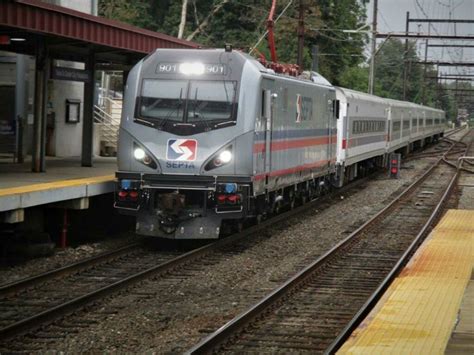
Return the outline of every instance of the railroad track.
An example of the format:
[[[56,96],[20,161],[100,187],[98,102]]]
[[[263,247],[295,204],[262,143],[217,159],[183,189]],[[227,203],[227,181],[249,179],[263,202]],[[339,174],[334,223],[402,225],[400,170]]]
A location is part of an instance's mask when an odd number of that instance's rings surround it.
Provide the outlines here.
[[[132,244],[111,252],[106,253],[20,281],[2,286],[0,290],[0,341],[61,317],[82,307],[87,304],[122,288],[129,284],[130,278],[138,280],[141,274],[156,267],[157,264],[162,265],[171,260],[181,253],[174,251],[155,251],[142,248],[137,244]]]
[[[373,306],[428,232],[440,213],[457,179],[459,171],[444,163],[442,158],[385,208],[328,252],[250,308],[204,339],[187,352],[194,354],[213,352],[236,353],[304,352],[313,353],[334,352]],[[446,155],[451,161],[464,154],[467,148],[464,143],[454,143]],[[473,131],[469,131],[468,138],[472,140]],[[457,155],[451,151],[458,151]]]
[[[103,254],[57,269],[26,279],[6,285],[0,286],[0,348],[6,345],[1,342],[21,335],[62,318],[92,303],[139,282],[149,278],[163,274],[173,269],[186,267],[186,265],[214,252],[220,249],[217,258],[222,257],[235,252],[235,244],[252,235],[292,216],[300,214],[312,206],[329,200],[332,195],[325,195],[304,205],[283,213],[241,232],[188,252],[181,252],[149,250],[141,248],[139,244],[133,244],[112,252]],[[337,192],[338,194],[357,189],[366,179],[361,179]]]
[[[40,285],[40,284],[57,278],[66,276],[94,266],[100,263],[103,263],[131,252],[139,248],[139,243],[132,243],[114,250],[106,252],[66,265],[62,267],[50,270],[46,272],[12,282],[0,285],[0,298],[5,298],[16,294],[24,290]]]
[[[318,200],[282,214],[276,216],[260,225],[249,228],[240,233],[214,243],[186,253],[177,254],[169,252],[146,251],[134,245],[112,253],[80,262],[27,280],[0,288],[0,309],[4,315],[0,315],[0,341],[20,335],[61,318],[80,309],[117,291],[128,287],[140,281],[156,276],[177,268],[176,275],[186,265],[199,259],[210,256],[215,259],[224,258],[231,253],[235,253],[235,245],[240,241],[274,224],[285,220],[294,215],[299,215],[313,205],[320,204],[325,200],[329,200],[332,195],[327,195]],[[357,188],[364,180],[359,181],[341,190],[337,190],[335,194],[341,194]],[[184,270],[184,277],[188,277],[193,272]],[[191,267],[199,269],[199,264],[193,263]],[[210,254],[220,249],[220,253]],[[207,259],[201,263],[210,263]]]
[[[445,137],[440,138],[440,143],[436,145],[423,150],[423,151],[410,154],[405,160],[406,161],[423,158],[437,157],[441,154],[446,153],[451,147],[453,143],[454,145],[457,141],[449,137],[462,131],[466,128],[459,128],[450,131],[443,136]],[[456,150],[453,150],[452,153],[456,153]]]

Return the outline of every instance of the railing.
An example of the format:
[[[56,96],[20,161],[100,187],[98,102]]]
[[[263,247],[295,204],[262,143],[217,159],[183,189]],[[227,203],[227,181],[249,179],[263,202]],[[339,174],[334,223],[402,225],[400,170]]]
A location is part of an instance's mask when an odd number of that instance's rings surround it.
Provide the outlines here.
[[[101,130],[100,134],[101,138],[101,141],[105,141],[115,146],[118,138],[118,129],[120,122],[120,120],[113,117],[98,106],[94,106],[94,122],[100,124],[101,124]]]
[[[108,97],[102,97],[102,105],[94,105],[94,122],[100,125],[101,155],[113,155],[116,153],[119,127],[122,109],[122,99],[115,100]]]

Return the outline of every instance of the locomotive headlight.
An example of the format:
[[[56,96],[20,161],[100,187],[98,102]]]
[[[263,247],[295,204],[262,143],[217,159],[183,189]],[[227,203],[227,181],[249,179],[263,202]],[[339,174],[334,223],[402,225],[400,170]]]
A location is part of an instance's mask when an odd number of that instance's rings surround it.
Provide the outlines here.
[[[183,63],[179,65],[179,72],[186,75],[194,74],[196,75],[200,75],[204,74],[205,70],[205,68],[204,64],[197,62],[193,63]]]
[[[228,150],[224,150],[219,154],[218,158],[221,162],[225,164],[230,162],[232,159],[232,152]]]
[[[141,148],[136,148],[134,151],[134,155],[135,159],[140,160],[142,160],[146,155],[145,151]]]
[[[207,171],[220,167],[229,163],[233,160],[233,149],[232,145],[229,145],[226,147],[218,153],[216,154],[209,160],[204,169]]]
[[[152,169],[156,169],[158,167],[156,162],[152,157],[151,153],[148,152],[143,148],[134,143],[133,146],[133,157],[139,162],[143,164]]]

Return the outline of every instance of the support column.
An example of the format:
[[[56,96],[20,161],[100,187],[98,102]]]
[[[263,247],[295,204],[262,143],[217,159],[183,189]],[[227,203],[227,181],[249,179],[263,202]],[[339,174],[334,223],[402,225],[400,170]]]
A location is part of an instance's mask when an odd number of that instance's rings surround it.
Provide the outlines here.
[[[16,133],[16,158],[18,163],[23,163],[24,161],[23,137],[27,116],[27,107],[28,103],[27,96],[28,81],[27,77],[28,65],[27,55],[17,54],[16,69],[16,79],[15,98],[16,96],[15,105]]]
[[[45,154],[46,132],[46,116],[47,86],[49,70],[49,61],[47,49],[44,43],[39,43],[37,48],[36,59],[35,91],[34,94],[34,123],[33,132],[32,167],[32,172],[45,172]]]
[[[93,167],[93,131],[94,127],[93,122],[93,115],[95,80],[95,57],[92,52],[87,58],[85,62],[85,70],[88,71],[89,77],[89,81],[84,83],[84,94],[83,123],[82,148],[81,165],[85,167]]]

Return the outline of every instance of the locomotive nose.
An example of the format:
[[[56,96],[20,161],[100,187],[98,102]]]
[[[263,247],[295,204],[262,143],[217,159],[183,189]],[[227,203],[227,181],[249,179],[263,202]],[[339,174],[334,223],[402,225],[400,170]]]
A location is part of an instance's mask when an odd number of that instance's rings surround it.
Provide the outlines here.
[[[185,138],[169,137],[165,140],[166,144],[161,144],[157,145],[153,152],[161,167],[163,174],[211,175],[218,169],[219,173],[225,172],[229,173],[233,173],[233,166],[235,154],[232,143],[228,143],[228,139],[211,132],[202,137]]]

